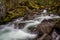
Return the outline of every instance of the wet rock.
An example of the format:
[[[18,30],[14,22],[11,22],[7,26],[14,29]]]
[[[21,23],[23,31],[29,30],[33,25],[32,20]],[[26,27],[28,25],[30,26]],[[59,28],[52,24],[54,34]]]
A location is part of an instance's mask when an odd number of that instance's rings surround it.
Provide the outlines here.
[[[24,20],[33,20],[34,19],[34,15],[33,17],[34,14],[28,14],[24,16]]]
[[[18,29],[23,29],[25,25],[25,23],[15,23],[14,25],[16,26],[13,28]]]
[[[45,20],[40,24],[38,25],[38,29],[42,31],[44,33],[48,33],[46,34],[50,33],[50,32],[54,26],[56,24],[51,20]]]
[[[34,18],[34,16],[33,15],[32,15],[25,16],[25,19],[28,20],[33,20]]]
[[[46,37],[43,38],[44,40],[50,40],[51,38],[49,34],[52,31],[52,28],[54,27],[55,24],[55,22],[53,22],[53,20],[44,20],[41,24],[38,25],[37,27],[39,31],[38,37],[39,36],[40,39],[42,37],[42,35],[47,34]],[[41,35],[40,33],[42,33]],[[40,35],[39,34],[40,34]]]
[[[28,28],[29,32],[29,33],[34,34],[38,34],[38,31],[36,27],[30,27]]]
[[[60,29],[60,20],[56,23],[55,27]]]

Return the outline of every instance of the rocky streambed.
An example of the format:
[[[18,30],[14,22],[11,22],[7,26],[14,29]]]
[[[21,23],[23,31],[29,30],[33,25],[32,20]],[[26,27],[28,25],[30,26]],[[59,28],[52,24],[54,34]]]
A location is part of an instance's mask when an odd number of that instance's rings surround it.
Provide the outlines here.
[[[58,27],[58,24],[60,24],[59,20],[58,22],[55,22],[54,20],[43,20],[40,24],[38,24],[39,25],[35,24],[35,22],[38,23],[38,21],[33,21],[34,20],[24,21],[22,20],[23,18],[21,19],[18,18],[18,19],[16,19],[14,22],[10,22],[11,23],[5,24],[5,25],[0,25],[0,27],[4,27],[0,29],[0,38],[1,40],[21,40],[24,39],[24,40],[60,40],[60,36],[59,35],[60,35],[60,28]],[[23,28],[25,27],[26,29]],[[31,23],[33,23],[32,25]],[[28,27],[28,25],[30,26]],[[36,34],[38,35],[36,36]],[[9,35],[8,37],[7,35]],[[34,24],[35,24],[35,25]],[[34,26],[33,25],[34,25]],[[37,25],[37,26],[36,26]],[[24,29],[24,30],[23,29]],[[24,37],[24,38],[23,38]]]
[[[0,29],[1,27],[0,32],[0,40],[60,40],[60,24],[59,26],[60,22],[59,23],[60,20],[57,19],[60,19],[60,16],[55,15],[51,14],[49,15],[47,14],[47,10],[43,10],[40,15],[35,14],[31,15],[31,14],[17,19],[14,19],[13,21],[3,25],[0,25]]]

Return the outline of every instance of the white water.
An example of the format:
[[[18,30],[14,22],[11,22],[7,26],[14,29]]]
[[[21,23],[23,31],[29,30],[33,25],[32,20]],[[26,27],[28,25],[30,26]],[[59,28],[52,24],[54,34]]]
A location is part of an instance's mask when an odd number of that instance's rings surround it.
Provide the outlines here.
[[[26,22],[26,24],[23,29],[14,29],[14,23],[22,22],[23,18],[19,19],[17,19],[13,22],[7,23],[9,24],[1,25],[0,26],[1,27],[2,27],[4,28],[0,30],[0,40],[32,40],[30,39],[34,40],[32,39],[36,38],[37,34],[34,34],[28,33],[28,27],[34,26],[32,27],[38,27],[36,26],[42,22],[42,21],[46,19],[46,20],[56,18],[60,18],[59,16],[55,16],[51,17],[53,16],[47,16],[49,15],[42,14],[42,15],[38,17],[33,20],[28,20],[23,22]],[[43,12],[44,13],[46,13],[45,9]]]
[[[60,40],[60,35],[56,33],[55,29],[52,34],[52,40]]]

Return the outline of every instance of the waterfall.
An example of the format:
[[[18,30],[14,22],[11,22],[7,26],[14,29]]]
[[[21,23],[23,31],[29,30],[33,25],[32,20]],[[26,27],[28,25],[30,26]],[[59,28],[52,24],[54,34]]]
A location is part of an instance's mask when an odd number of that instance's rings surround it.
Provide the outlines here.
[[[37,25],[41,23],[44,19],[40,19],[39,21],[37,20],[31,20],[34,22],[30,23],[29,23],[26,25],[25,26],[23,29],[25,31],[29,30],[28,29],[28,27],[34,26],[32,27],[37,27]]]
[[[14,29],[14,24],[13,23],[15,22],[19,22],[17,21],[21,22],[19,21],[21,19],[18,19],[14,21],[12,24],[10,23],[4,25],[0,25],[0,27],[5,27],[1,29],[0,32],[0,40],[28,40],[36,38],[37,34],[35,34],[27,33],[20,29]]]
[[[0,29],[0,40],[32,40],[37,37],[37,34],[32,34],[28,32],[28,27],[32,27],[30,26],[35,27],[37,27],[37,25],[41,24],[42,21],[46,19],[47,21],[49,19],[60,18],[59,16],[53,16],[55,15],[51,16],[50,14],[50,16],[46,14],[48,12],[45,10],[43,10],[42,14],[40,16],[35,18],[36,19],[31,20],[23,21],[23,17],[21,18],[19,18],[14,21],[4,25],[0,25],[1,28],[2,26],[2,29]],[[26,24],[23,29],[14,29],[14,25],[15,27],[14,23],[19,23],[19,22],[23,23],[27,23]]]

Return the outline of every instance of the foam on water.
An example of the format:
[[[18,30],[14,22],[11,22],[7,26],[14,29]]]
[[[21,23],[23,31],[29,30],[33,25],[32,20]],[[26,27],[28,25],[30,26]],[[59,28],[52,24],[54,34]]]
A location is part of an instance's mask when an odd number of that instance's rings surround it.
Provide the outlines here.
[[[0,29],[0,40],[27,40],[36,38],[37,34],[34,34],[28,33],[28,27],[34,26],[32,27],[37,27],[37,25],[41,23],[43,20],[47,19],[60,18],[59,16],[52,16],[54,17],[46,15],[45,16],[43,15],[41,16],[40,16],[34,19],[35,20],[28,20],[23,22],[29,22],[27,23],[26,24],[23,29],[14,29],[14,23],[18,22],[22,22],[23,18],[19,19],[17,19],[13,22],[11,24],[11,22],[7,24],[3,25],[0,25],[0,27],[3,27],[3,29]],[[42,14],[47,12],[46,11],[46,10],[44,10]]]

